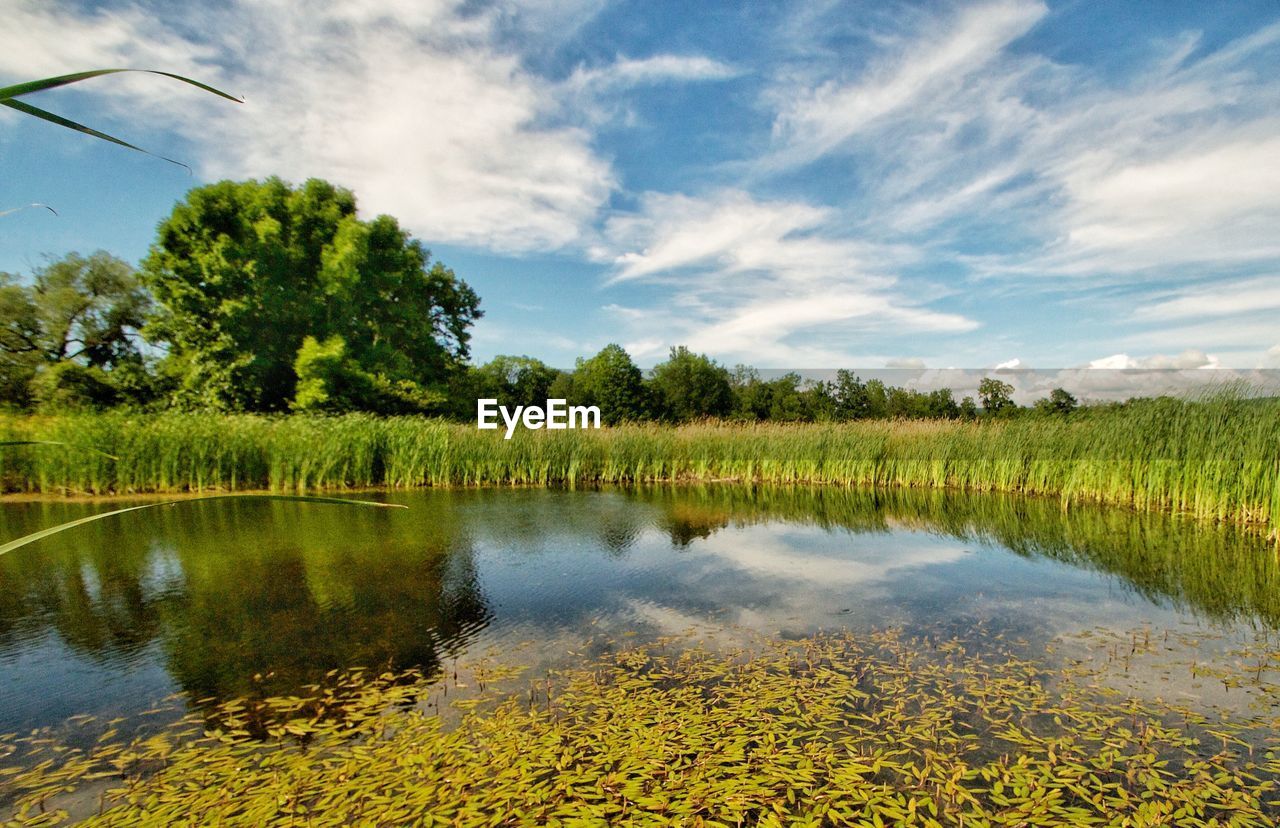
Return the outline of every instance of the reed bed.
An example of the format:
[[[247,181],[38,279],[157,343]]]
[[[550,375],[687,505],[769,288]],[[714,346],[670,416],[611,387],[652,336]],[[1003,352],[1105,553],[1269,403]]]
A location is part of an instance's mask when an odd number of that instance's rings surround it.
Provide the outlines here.
[[[733,481],[778,484],[823,484],[1013,492],[1056,496],[1065,508],[1083,500],[1182,513],[1213,520],[1274,527],[1280,515],[1280,401],[1222,398],[1197,401],[1159,399],[1079,412],[1066,418],[1036,416],[994,421],[871,421],[835,424],[739,424],[712,422],[678,426],[636,424],[591,431],[518,431],[511,441],[473,426],[423,418],[220,415],[179,413],[0,417],[0,442],[47,441],[66,445],[9,445],[0,450],[0,484],[6,492],[89,495],[260,490],[299,492],[322,489],[459,485],[581,485],[670,481]]]

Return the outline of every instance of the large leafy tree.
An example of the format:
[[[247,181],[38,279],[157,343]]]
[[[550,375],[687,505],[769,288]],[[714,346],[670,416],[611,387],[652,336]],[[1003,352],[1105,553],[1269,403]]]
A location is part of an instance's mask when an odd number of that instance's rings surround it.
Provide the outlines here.
[[[102,251],[86,257],[73,252],[36,270],[29,285],[12,275],[0,272],[0,393],[8,404],[23,406],[35,401],[106,405],[116,401],[118,391],[109,374],[140,372],[141,359],[136,339],[150,302],[130,265]]]
[[[734,403],[733,391],[729,371],[705,355],[696,354],[684,346],[672,348],[668,360],[654,367],[650,381],[656,405],[663,416],[669,419],[682,421],[706,417],[723,417],[731,413]]]
[[[146,329],[148,337],[169,346],[163,369],[174,377],[182,403],[237,410],[285,410],[295,398],[298,359],[315,368],[315,348],[322,342],[331,354],[340,353],[341,372],[316,371],[309,378],[309,400],[323,395],[324,376],[361,376],[368,389],[395,389],[396,400],[433,399],[429,390],[442,388],[468,357],[469,326],[481,315],[477,294],[387,215],[366,222],[357,217],[355,195],[326,182],[312,179],[297,189],[274,177],[264,181],[224,182],[193,189],[159,228],[158,237],[141,269],[159,307]],[[376,399],[348,401],[373,410],[387,407]],[[298,353],[309,336],[312,340],[307,354]],[[328,399],[345,399],[349,386]]]

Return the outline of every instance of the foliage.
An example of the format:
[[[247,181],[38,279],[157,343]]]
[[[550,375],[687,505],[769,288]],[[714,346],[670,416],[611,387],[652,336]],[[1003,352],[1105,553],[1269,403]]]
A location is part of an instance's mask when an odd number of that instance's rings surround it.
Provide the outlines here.
[[[469,325],[480,316],[476,294],[399,227],[392,217],[358,220],[353,194],[315,179],[296,189],[275,178],[264,181],[224,182],[193,189],[160,226],[157,240],[143,264],[142,275],[159,305],[145,330],[150,339],[167,344],[170,355],[161,369],[175,379],[180,403],[229,410],[274,411],[287,409],[294,398],[298,353],[308,335],[318,343],[341,337],[344,356],[395,398],[413,399],[442,388],[468,355]]]
[[[49,440],[91,446],[119,457],[118,463],[95,455],[15,449],[0,455],[0,483],[6,490],[91,493],[263,488],[279,490],[372,485],[581,484],[670,480],[733,480],[773,483],[802,482],[1017,492],[1055,496],[1065,508],[1084,500],[1190,513],[1202,518],[1273,526],[1280,512],[1276,446],[1280,444],[1280,401],[1221,398],[1192,402],[1161,399],[1077,411],[1073,416],[943,421],[863,421],[809,425],[762,424],[636,425],[588,431],[517,431],[510,441],[500,434],[423,418],[209,416],[176,414],[137,416],[114,414],[49,417],[0,417],[0,439]]]
[[[424,389],[408,380],[392,381],[380,374],[370,374],[348,355],[345,340],[335,335],[321,343],[309,335],[303,341],[294,364],[297,381],[296,391],[291,406],[294,411],[308,413],[338,413],[360,410],[389,415],[399,415],[428,412],[440,409],[446,400],[440,392]]]
[[[118,386],[112,381],[115,370],[127,365],[136,372],[142,361],[135,339],[151,303],[130,266],[101,250],[87,257],[72,253],[35,270],[31,285],[21,284],[14,275],[0,273],[0,383],[5,399],[21,407],[36,402],[48,405],[103,407],[130,399],[131,393],[143,394],[143,390],[127,380]]]
[[[454,728],[418,702],[433,692],[417,675],[341,675],[309,697],[230,701],[214,715],[215,728],[201,735],[198,722],[127,745],[109,737],[87,748],[61,748],[45,761],[4,777],[16,803],[15,824],[60,825],[97,780],[109,780],[95,812],[81,813],[87,825],[167,825],[191,820],[227,825],[358,824],[527,825],[625,824],[640,825],[1017,825],[1064,826],[1165,824],[1259,826],[1276,824],[1280,763],[1273,729],[1277,686],[1242,664],[1221,677],[1225,685],[1257,683],[1267,708],[1254,719],[1208,716],[1173,701],[1144,701],[1107,691],[1121,670],[1119,658],[1052,671],[998,645],[956,637],[918,639],[891,632],[821,634],[788,641],[766,640],[738,650],[716,651],[674,639],[606,654],[515,692],[487,691],[453,702],[462,719]],[[14,742],[25,758],[49,755],[42,738]],[[1158,649],[1136,633],[1124,649],[1143,658]],[[511,681],[509,668],[477,670],[479,681]],[[1253,656],[1260,664],[1275,663],[1280,654],[1266,650]]]
[[[548,398],[552,398],[551,388],[562,372],[537,359],[525,356],[499,355],[473,371],[474,393],[470,400],[472,407],[466,412],[467,416],[474,416],[474,399],[483,398],[497,398],[500,404],[510,407],[521,406],[542,406]]]
[[[732,411],[734,399],[729,372],[707,356],[695,354],[686,347],[672,347],[668,360],[654,367],[649,382],[659,416],[667,420],[686,421],[709,417],[725,417]]]
[[[1049,397],[1036,401],[1035,407],[1037,411],[1047,414],[1055,414],[1064,415],[1069,414],[1078,407],[1078,400],[1063,388],[1054,388],[1051,392]]]
[[[983,408],[988,414],[997,415],[1011,410],[1016,407],[1012,399],[1013,388],[1011,384],[989,377],[980,381],[978,391]]]
[[[832,419],[836,406],[825,383],[807,383],[798,373],[788,373],[770,380],[763,380],[756,370],[739,365],[732,376],[735,401],[734,418],[745,420],[769,420],[779,422],[799,422]]]
[[[573,404],[594,405],[600,408],[603,422],[610,424],[639,420],[648,416],[650,403],[641,372],[624,349],[618,344],[609,344],[593,357],[578,360],[567,399]]]

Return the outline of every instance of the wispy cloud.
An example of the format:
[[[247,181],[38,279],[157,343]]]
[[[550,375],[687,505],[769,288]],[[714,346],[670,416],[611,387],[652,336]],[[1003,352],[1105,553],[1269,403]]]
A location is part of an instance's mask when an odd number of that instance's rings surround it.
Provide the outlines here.
[[[185,4],[144,10],[131,4],[98,13],[71,6],[23,2],[9,12],[9,25],[24,33],[0,64],[7,73],[54,72],[101,65],[155,65],[211,79],[246,96],[244,107],[222,112],[188,95],[177,108],[190,114],[178,127],[195,147],[200,171],[205,178],[279,175],[296,181],[318,175],[355,189],[366,212],[391,212],[425,238],[511,252],[560,248],[576,242],[618,183],[610,163],[593,149],[589,132],[552,122],[559,105],[553,84],[526,71],[518,54],[499,48],[514,11],[502,6],[474,15],[460,2],[352,2],[325,0],[304,4],[238,0],[224,6],[196,8]],[[159,106],[162,98],[136,84],[111,90],[123,107]]]
[[[830,235],[832,212],[803,203],[758,200],[743,191],[725,190],[702,196],[647,194],[637,212],[609,220],[604,233],[615,248],[613,281],[660,284],[668,291],[664,310],[654,313],[631,309],[619,317],[629,324],[641,356],[678,341],[725,358],[752,358],[773,365],[828,365],[867,334],[892,328],[900,332],[959,332],[973,330],[978,323],[961,315],[936,311],[907,293],[889,268],[903,252]]]
[[[619,56],[614,62],[598,67],[578,66],[565,82],[566,86],[575,89],[605,90],[678,81],[705,81],[722,80],[734,77],[739,74],[737,70],[725,63],[701,55],[679,55],[661,54],[641,59],[636,59]]]
[[[1175,292],[1167,297],[1137,309],[1133,314],[1136,319],[1157,321],[1203,317],[1237,316],[1247,314],[1280,312],[1280,275],[1268,275],[1250,279],[1194,286]]]
[[[781,107],[773,128],[780,147],[763,161],[768,166],[791,166],[812,161],[837,148],[856,135],[903,112],[913,116],[925,103],[941,101],[965,86],[970,78],[998,57],[1004,47],[1029,31],[1048,11],[1042,3],[1008,0],[970,8],[946,19],[933,20],[912,40],[895,48],[877,60],[862,75],[852,81],[830,80],[811,90],[780,89],[773,92]]]
[[[643,360],[681,342],[725,359],[804,367],[927,355],[931,364],[994,364],[1010,354],[1082,363],[1099,354],[1140,362],[1183,352],[1251,367],[1273,359],[1280,276],[1280,21],[1255,13],[1233,38],[1218,31],[1135,35],[1121,62],[1052,47],[1084,12],[1031,0],[870,7],[829,0],[762,15],[757,33],[745,15],[742,48],[684,29],[678,37],[630,37],[619,28],[601,45],[584,25],[615,10],[604,0],[229,0],[225,4],[12,0],[5,11],[15,36],[0,55],[0,72],[15,78],[109,65],[155,66],[203,78],[248,98],[240,108],[147,77],[100,84],[92,99],[121,121],[143,115],[183,137],[201,177],[324,177],[355,189],[365,211],[395,214],[419,237],[520,257],[552,250],[600,265],[601,317],[580,321],[627,337]],[[682,121],[663,108],[642,133],[622,130],[658,99],[648,88],[681,83],[709,97],[705,120],[685,95]],[[1041,326],[1068,317],[1089,324],[1099,341],[1049,341]],[[658,14],[651,35],[681,24]],[[548,301],[547,328],[565,324]]]

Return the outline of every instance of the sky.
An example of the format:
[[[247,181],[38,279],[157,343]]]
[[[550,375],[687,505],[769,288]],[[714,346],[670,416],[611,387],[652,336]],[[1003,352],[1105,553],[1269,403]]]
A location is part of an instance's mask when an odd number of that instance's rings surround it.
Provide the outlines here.
[[[771,368],[1280,368],[1280,2],[1052,2],[1009,0],[975,3],[619,1],[611,0],[231,0],[222,3],[0,0],[6,18],[0,84],[107,66],[149,68],[183,73],[244,97],[238,105],[155,76],[113,76],[30,97],[29,102],[187,163],[192,171],[0,109],[0,211],[38,201],[58,210],[28,209],[0,217],[0,270],[27,275],[50,256],[103,249],[135,263],[145,255],[158,223],[189,188],[225,178],[325,178],[355,191],[362,215],[392,214],[481,295],[485,316],[473,328],[472,355],[527,354],[561,367],[616,341],[647,367],[681,344],[725,362]]]

